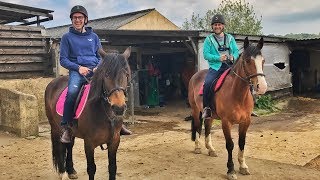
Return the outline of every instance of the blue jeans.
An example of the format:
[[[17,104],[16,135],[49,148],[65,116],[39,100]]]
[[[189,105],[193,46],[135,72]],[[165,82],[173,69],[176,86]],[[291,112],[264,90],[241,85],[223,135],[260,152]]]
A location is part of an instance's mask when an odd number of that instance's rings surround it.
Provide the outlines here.
[[[214,91],[212,86],[217,79],[224,71],[228,69],[228,67],[226,64],[222,63],[222,65],[218,71],[215,70],[211,68],[209,68],[208,72],[205,79],[203,93],[203,107],[208,107],[213,108],[215,107],[211,107],[211,101],[214,95]]]
[[[69,73],[68,90],[66,97],[66,99],[64,105],[64,109],[61,125],[65,125],[71,123],[75,115],[75,111],[74,108],[76,100],[82,85],[86,82],[85,78],[80,74],[76,71],[71,71],[70,69]]]

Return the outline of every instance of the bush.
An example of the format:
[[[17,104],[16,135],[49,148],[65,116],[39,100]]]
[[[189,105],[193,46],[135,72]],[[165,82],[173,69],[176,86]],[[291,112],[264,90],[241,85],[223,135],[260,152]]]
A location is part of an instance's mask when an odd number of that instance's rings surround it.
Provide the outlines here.
[[[274,112],[278,110],[278,109],[275,105],[275,103],[272,98],[271,95],[261,95],[263,96],[259,96],[256,101],[256,108],[262,110],[266,110],[270,112]]]

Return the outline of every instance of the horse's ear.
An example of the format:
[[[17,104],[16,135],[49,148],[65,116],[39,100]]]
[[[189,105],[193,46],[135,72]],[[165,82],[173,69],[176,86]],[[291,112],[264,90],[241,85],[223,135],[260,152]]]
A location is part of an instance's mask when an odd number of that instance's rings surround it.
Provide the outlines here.
[[[264,40],[262,36],[257,45],[257,48],[261,50],[263,46],[264,42]]]
[[[123,54],[126,59],[128,59],[130,57],[131,51],[131,46],[129,46],[125,51]]]
[[[249,48],[249,41],[247,36],[244,40],[244,48],[245,50],[248,46]]]

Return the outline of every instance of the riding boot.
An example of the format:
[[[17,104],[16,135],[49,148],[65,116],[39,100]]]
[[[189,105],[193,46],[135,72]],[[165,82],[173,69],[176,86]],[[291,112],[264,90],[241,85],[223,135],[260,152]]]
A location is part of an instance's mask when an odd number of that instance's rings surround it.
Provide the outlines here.
[[[211,117],[212,112],[210,107],[205,107],[203,110],[202,119],[206,119]]]
[[[124,126],[126,125],[122,125],[121,132],[120,130],[120,135],[130,135],[133,133]]]
[[[67,125],[62,125],[62,134],[60,140],[62,143],[71,143],[71,138],[72,138],[71,134],[71,130],[69,126]]]

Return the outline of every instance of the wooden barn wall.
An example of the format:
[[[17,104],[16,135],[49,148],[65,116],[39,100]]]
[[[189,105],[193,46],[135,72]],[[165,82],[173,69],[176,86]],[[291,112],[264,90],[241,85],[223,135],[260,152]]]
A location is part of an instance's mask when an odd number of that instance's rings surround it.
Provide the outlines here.
[[[52,64],[50,63],[49,48],[49,39],[44,37],[44,29],[40,27],[20,26],[0,25],[0,79],[11,78],[21,78],[40,77],[48,75],[52,73]]]

